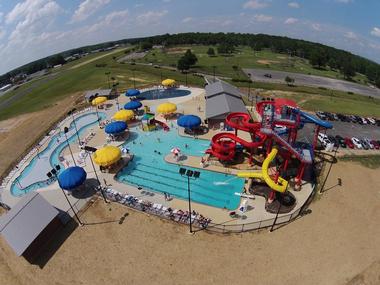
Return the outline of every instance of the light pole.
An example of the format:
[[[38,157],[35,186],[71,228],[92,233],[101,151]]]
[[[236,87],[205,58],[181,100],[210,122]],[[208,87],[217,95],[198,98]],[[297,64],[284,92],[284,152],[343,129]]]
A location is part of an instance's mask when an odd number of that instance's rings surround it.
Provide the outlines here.
[[[58,178],[57,174],[57,170],[61,169],[60,168],[59,165],[57,165],[55,170],[54,168],[49,172],[47,173],[47,177],[50,178],[54,175],[58,182],[59,186],[63,193],[68,203],[76,218],[79,224],[82,226],[84,225],[75,211],[64,190],[64,189],[61,188]]]
[[[185,75],[186,84],[185,82],[186,88],[188,86],[188,82],[187,78],[188,80],[187,76],[188,72],[186,70]]]
[[[75,129],[78,142],[79,147],[80,145],[80,140],[77,127],[76,123],[74,119],[74,113],[76,109],[74,108],[67,113],[70,117],[71,114],[72,119]]]
[[[69,130],[67,127],[64,127],[64,131],[66,142],[69,148],[69,150],[71,154],[71,156],[73,160],[75,167],[76,165],[76,163],[71,149],[70,145],[68,141],[67,134]]]
[[[193,233],[192,228],[192,219],[191,214],[192,216],[191,204],[191,200],[190,181],[190,177],[192,177],[195,179],[199,178],[200,177],[200,173],[199,171],[195,171],[184,168],[181,167],[179,170],[180,175],[182,176],[186,176],[187,177],[187,181],[188,199],[188,203],[189,221],[189,229],[190,233]]]
[[[107,75],[108,88],[110,89],[110,83],[109,78],[110,72],[105,72],[105,75]]]
[[[133,77],[133,83],[134,89],[136,89],[135,76],[135,69],[132,69]]]
[[[91,154],[89,154],[91,163],[97,180],[98,182],[98,186],[101,186],[101,184],[94,165]],[[84,146],[83,150],[84,149],[87,153],[93,153],[98,150],[97,149],[93,147],[88,146]],[[106,203],[110,203],[106,200],[106,197],[103,191],[102,187],[100,187],[100,190],[103,198]]]
[[[119,95],[117,91],[117,87],[119,83],[117,82],[113,84],[113,88],[115,89],[116,97],[117,112],[118,110],[119,112],[120,108],[118,98]]]
[[[213,67],[213,80],[215,83],[215,72],[216,66],[215,65],[211,67]]]

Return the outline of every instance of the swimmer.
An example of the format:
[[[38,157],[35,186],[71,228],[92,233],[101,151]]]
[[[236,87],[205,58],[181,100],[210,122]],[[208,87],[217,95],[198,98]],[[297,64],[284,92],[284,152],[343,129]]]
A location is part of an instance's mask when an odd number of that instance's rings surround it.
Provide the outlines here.
[[[185,144],[185,148],[187,149],[189,147],[188,144]]]
[[[159,137],[157,137],[157,141],[160,143],[161,142]]]

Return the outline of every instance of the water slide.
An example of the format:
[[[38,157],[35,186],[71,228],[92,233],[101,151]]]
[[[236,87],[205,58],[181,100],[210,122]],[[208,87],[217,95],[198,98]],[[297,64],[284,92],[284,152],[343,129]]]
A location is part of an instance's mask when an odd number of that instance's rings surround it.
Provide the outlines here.
[[[304,122],[307,123],[313,123],[317,125],[327,129],[331,129],[333,126],[330,122],[324,121],[307,113],[302,111],[298,109],[292,109],[296,112],[299,112],[300,116],[307,120]]]
[[[286,191],[288,183],[288,181],[281,177],[278,177],[278,180],[276,184],[276,182],[272,180],[268,173],[268,169],[269,165],[275,157],[279,151],[275,148],[274,147],[267,157],[263,162],[262,167],[262,172],[241,172],[237,173],[238,178],[239,177],[246,178],[254,178],[263,179],[271,189],[282,193]]]
[[[212,154],[213,156],[217,157],[222,160],[227,161],[233,159],[235,155],[235,151],[236,143],[238,143],[245,147],[250,149],[255,148],[263,144],[266,137],[267,136],[259,134],[260,140],[256,142],[250,142],[246,141],[239,137],[231,133],[220,133],[213,136],[211,140],[211,149],[206,150],[206,153]]]
[[[235,129],[240,130],[251,133],[256,131],[260,129],[261,125],[261,123],[257,122],[250,122],[251,118],[251,117],[248,113],[237,112],[233,113],[230,113],[226,118],[226,124]]]
[[[151,123],[160,125],[165,131],[169,131],[170,130],[169,126],[165,123],[161,121],[154,119],[153,120],[152,118]]]

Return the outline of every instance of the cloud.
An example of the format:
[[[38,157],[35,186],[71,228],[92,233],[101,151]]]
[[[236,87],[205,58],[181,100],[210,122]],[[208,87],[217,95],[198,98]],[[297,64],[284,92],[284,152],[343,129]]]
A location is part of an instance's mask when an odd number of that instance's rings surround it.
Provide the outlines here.
[[[317,23],[313,23],[311,26],[312,29],[316,31],[321,31],[322,30],[321,25]]]
[[[192,21],[194,19],[191,17],[187,17],[183,19],[182,22],[183,23],[188,23]]]
[[[354,1],[352,0],[335,0],[335,2],[346,4],[351,3]]]
[[[167,10],[163,10],[161,11],[149,11],[139,15],[136,18],[137,23],[141,25],[146,25],[155,24],[159,22],[161,18],[165,16],[168,12]]]
[[[243,8],[246,9],[260,9],[264,8],[268,6],[268,3],[258,0],[252,0],[250,1],[249,1],[245,3],[244,2]]]
[[[290,17],[291,18],[287,18],[284,22],[284,24],[294,24],[298,22],[298,19]]]
[[[75,11],[72,17],[70,22],[73,23],[83,21],[85,20],[100,9],[100,8],[104,6],[110,2],[110,0],[84,0],[78,7]]]
[[[380,37],[380,28],[376,27],[374,27],[370,33],[372,35],[378,37]]]
[[[3,14],[4,16],[3,12],[0,12],[0,23],[2,22]]]
[[[3,27],[0,26],[0,39],[2,39],[5,35],[6,33]]]
[[[356,40],[358,39],[358,36],[353,32],[351,31],[349,31],[345,33],[344,36],[346,38]]]
[[[253,17],[254,21],[259,22],[268,22],[272,21],[273,17],[268,15],[261,14],[257,14]]]
[[[289,7],[294,8],[300,8],[300,7],[299,3],[295,2],[289,2],[288,5]]]
[[[45,11],[49,9],[52,10],[56,10],[56,8],[60,6],[54,1],[46,0],[27,0],[21,3],[19,3],[6,15],[5,19],[7,24],[10,24],[15,22],[18,20],[26,18],[30,21],[39,15],[45,13],[39,11],[40,9],[44,9]]]
[[[102,18],[102,20],[90,26],[85,27],[84,30],[88,33],[94,33],[100,31],[98,30],[103,30],[113,28],[124,25],[126,24],[128,19],[129,19],[129,11],[127,10],[123,10],[119,11],[115,11],[108,14]]]

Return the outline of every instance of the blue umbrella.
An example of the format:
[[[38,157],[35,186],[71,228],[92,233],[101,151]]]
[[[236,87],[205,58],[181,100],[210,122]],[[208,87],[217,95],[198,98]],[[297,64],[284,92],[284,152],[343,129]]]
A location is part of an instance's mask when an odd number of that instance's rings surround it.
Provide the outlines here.
[[[67,190],[72,190],[81,185],[82,185],[85,180],[86,180],[87,174],[83,168],[78,166],[73,166],[75,167],[70,167],[64,170],[58,177],[58,181],[61,188]]]
[[[140,93],[140,91],[136,89],[128,89],[125,94],[126,96],[130,97],[134,97],[139,95]]]
[[[124,109],[129,110],[135,110],[141,107],[142,107],[142,103],[141,102],[137,100],[138,101],[131,101],[127,103],[124,105]]]
[[[114,121],[116,122],[109,123],[105,128],[105,132],[108,134],[118,134],[126,130],[128,126],[127,125],[124,121]]]
[[[201,125],[201,120],[198,116],[192,115],[183,115],[177,120],[177,124],[181,127],[183,127],[187,129],[192,129]]]

